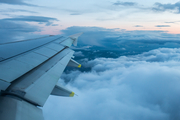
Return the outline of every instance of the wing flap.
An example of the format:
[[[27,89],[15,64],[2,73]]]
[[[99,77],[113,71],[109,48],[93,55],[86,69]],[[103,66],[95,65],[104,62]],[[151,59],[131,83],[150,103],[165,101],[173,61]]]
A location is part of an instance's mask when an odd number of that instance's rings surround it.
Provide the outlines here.
[[[36,81],[35,83],[30,86],[26,89],[25,90],[26,93],[24,97],[30,100],[34,101],[41,106],[43,106],[48,97],[53,89],[55,85],[58,81],[67,64],[73,53],[74,52],[71,52],[65,56],[45,74],[37,80]]]
[[[23,74],[24,74],[29,70],[33,68],[33,66],[29,64],[27,64],[23,62],[21,62],[17,60],[12,60],[7,62],[6,62],[2,64],[0,64],[0,69],[1,67],[0,72],[0,79],[5,80],[3,81],[11,82],[15,79],[22,75]]]
[[[0,80],[0,91],[3,90],[5,90],[9,87],[10,83],[8,82],[6,82],[2,80]]]

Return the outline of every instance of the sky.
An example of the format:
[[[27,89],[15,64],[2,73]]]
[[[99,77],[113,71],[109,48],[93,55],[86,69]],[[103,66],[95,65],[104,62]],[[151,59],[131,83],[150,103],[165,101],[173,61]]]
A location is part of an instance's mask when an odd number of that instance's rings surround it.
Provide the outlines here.
[[[0,0],[1,7],[0,10],[0,16],[1,30],[4,34],[1,38],[4,40],[9,32],[13,39],[21,39],[25,38],[30,37],[36,33],[37,35],[62,34],[63,32],[61,31],[73,26],[90,27],[98,27],[107,29],[131,31],[137,30],[148,31],[163,31],[167,33],[176,34],[180,33],[178,29],[180,26],[180,2],[177,0],[149,0],[145,1],[139,0],[120,0],[122,1],[114,0],[90,0],[92,1],[76,0],[77,1],[71,0],[62,1],[56,0],[47,1],[37,0]],[[7,38],[9,40],[12,38]]]
[[[65,1],[55,0],[0,0],[0,43],[39,37],[42,36],[61,34],[67,36],[78,33],[83,32],[83,34],[79,39],[77,47],[72,47],[75,51],[75,59],[82,64],[82,69],[74,69],[68,68],[62,75],[59,81],[62,85],[75,92],[78,96],[70,98],[51,96],[48,99],[43,109],[45,120],[93,120],[143,120],[180,120],[180,107],[179,103],[180,95],[180,40],[180,0],[88,0],[63,0]]]

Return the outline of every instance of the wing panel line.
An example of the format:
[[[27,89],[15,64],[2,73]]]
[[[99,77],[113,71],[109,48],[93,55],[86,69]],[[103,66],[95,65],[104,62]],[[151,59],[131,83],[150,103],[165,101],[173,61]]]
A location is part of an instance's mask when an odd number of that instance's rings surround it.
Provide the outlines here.
[[[63,36],[59,37],[49,42],[34,48],[29,50],[16,55],[10,57],[5,59],[0,59],[0,62],[2,62],[12,58],[16,56],[18,56],[24,54],[28,52],[36,49],[48,44],[61,38],[63,38],[61,37]]]

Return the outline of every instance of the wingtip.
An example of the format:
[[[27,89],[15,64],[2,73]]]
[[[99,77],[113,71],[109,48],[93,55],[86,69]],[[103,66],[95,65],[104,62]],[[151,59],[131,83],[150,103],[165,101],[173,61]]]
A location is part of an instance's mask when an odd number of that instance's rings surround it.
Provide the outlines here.
[[[69,36],[69,39],[70,37],[73,41],[74,39],[73,45],[76,46],[77,46],[77,40],[79,36],[83,34],[84,33],[79,33]]]
[[[69,36],[70,38],[75,39],[76,39],[84,33],[82,32],[80,33],[79,33]]]

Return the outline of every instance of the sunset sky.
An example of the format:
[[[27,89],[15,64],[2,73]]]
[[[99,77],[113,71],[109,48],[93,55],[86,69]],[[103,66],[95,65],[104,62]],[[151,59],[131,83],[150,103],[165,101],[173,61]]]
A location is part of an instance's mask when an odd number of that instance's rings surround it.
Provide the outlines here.
[[[65,29],[72,26],[85,26],[91,27],[93,26],[113,29],[117,28],[119,29],[123,29],[127,31],[138,30],[154,30],[165,31],[169,33],[175,34],[179,34],[180,32],[177,28],[180,28],[180,4],[179,0],[150,0],[146,1],[140,0],[123,0],[119,1],[115,0],[93,0],[89,1],[81,0],[68,0],[64,1],[54,0],[47,1],[41,0],[13,0],[13,2],[10,0],[0,0],[1,7],[0,10],[1,13],[0,16],[1,21],[7,19],[10,21],[21,22],[21,24],[26,23],[33,26],[38,26],[40,30],[32,31],[39,34],[61,34],[61,30]]]

